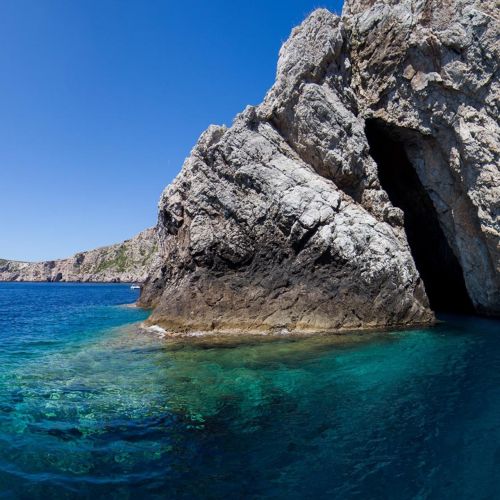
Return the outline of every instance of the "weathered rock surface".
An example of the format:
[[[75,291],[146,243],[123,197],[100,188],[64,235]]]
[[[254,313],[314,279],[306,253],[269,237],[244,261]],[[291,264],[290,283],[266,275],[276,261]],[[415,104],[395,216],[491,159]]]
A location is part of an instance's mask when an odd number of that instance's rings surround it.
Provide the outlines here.
[[[500,55],[500,3],[496,0],[408,0],[400,2],[347,2],[344,22],[348,31],[352,72],[351,86],[356,94],[359,107],[364,118],[375,118],[387,125],[392,133],[400,138],[421,182],[431,197],[447,240],[460,263],[469,295],[478,311],[488,313],[500,313],[500,81],[498,75]]]
[[[80,282],[144,282],[152,268],[158,263],[158,246],[155,229],[147,229],[134,237],[121,243],[84,252],[79,253],[68,259],[40,262],[22,262],[0,259],[0,281],[57,281]]]
[[[425,288],[434,286],[431,279],[423,285],[412,254],[423,253],[431,262],[434,240],[410,247],[412,227],[408,220],[418,221],[420,214],[412,213],[412,203],[425,206],[422,196],[428,197],[429,226],[434,218],[440,246],[445,246],[434,269],[458,269],[466,293],[477,311],[492,314],[500,313],[500,218],[498,38],[498,2],[466,0],[435,2],[428,0],[347,0],[342,19],[324,9],[313,12],[293,33],[280,52],[276,81],[262,104],[238,115],[230,128],[211,126],[201,137],[177,177],[160,199],[158,229],[162,262],[145,284],[140,304],[155,307],[150,321],[172,331],[328,331],[412,325],[434,321]],[[381,182],[384,165],[375,163],[370,151],[386,163],[383,138],[401,148],[401,162],[408,161],[415,174],[414,198],[404,205],[408,213],[394,205],[405,189],[390,197]],[[371,126],[376,132],[366,137]]]

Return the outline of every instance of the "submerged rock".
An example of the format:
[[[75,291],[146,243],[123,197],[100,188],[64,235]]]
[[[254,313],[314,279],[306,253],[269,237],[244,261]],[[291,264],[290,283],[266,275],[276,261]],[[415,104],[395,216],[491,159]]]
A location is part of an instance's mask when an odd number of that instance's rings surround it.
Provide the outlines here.
[[[161,261],[148,279],[141,295],[141,304],[155,307],[150,322],[172,331],[323,331],[412,325],[432,322],[441,295],[449,293],[447,304],[469,304],[481,313],[500,313],[500,188],[499,155],[500,151],[498,57],[499,26],[494,1],[462,0],[435,2],[431,0],[375,1],[349,0],[341,18],[323,9],[315,11],[295,30],[280,52],[276,81],[260,106],[246,108],[229,128],[212,126],[201,136],[174,182],[163,192],[159,205],[158,231]],[[410,185],[396,182],[404,168],[411,170],[404,178]]]
[[[0,281],[87,282],[141,282],[145,281],[151,268],[157,267],[158,253],[158,245],[155,228],[149,228],[134,237],[121,243],[79,253],[68,259],[38,262],[22,262],[0,259]]]

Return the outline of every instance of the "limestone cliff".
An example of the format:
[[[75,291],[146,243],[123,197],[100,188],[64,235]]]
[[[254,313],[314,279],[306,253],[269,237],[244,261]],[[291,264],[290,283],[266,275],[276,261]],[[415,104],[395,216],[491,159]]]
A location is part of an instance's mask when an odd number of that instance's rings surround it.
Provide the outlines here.
[[[164,191],[160,201],[158,226],[161,265],[148,277],[140,303],[155,307],[150,321],[173,331],[324,331],[410,325],[433,322],[433,309],[447,308],[491,314],[500,313],[500,210],[499,43],[498,1],[490,0],[347,0],[342,18],[322,9],[314,12],[296,29],[280,51],[276,81],[260,106],[246,108],[229,128],[212,126],[202,135],[175,181]]]
[[[57,281],[80,282],[144,282],[151,268],[156,265],[158,257],[158,247],[155,230],[147,229],[134,237],[121,243],[84,252],[78,253],[71,258],[65,259],[41,262],[22,262],[0,259],[0,281]]]
[[[357,0],[346,3],[345,19],[352,73],[351,83],[363,118],[368,119],[382,131],[382,138],[396,139],[403,147],[420,181],[430,198],[446,240],[459,263],[468,293],[476,310],[486,313],[500,313],[500,81],[498,75],[500,51],[500,3],[496,0],[429,0],[370,2]]]

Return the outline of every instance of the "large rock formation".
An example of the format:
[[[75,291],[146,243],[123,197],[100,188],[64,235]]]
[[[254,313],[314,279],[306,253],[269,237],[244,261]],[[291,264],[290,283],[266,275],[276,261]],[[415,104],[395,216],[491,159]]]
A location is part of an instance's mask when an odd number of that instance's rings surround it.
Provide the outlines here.
[[[460,264],[469,296],[478,311],[488,313],[500,313],[500,128],[499,124],[500,84],[498,73],[500,50],[500,3],[496,0],[426,0],[376,3],[357,0],[346,4],[345,23],[349,34],[350,58],[353,65],[351,82],[363,117],[378,120],[390,134],[401,142],[420,181],[431,199],[447,241]]]
[[[121,243],[84,252],[78,253],[71,258],[65,259],[41,262],[22,262],[0,259],[0,281],[57,281],[80,282],[144,282],[151,269],[158,265],[158,247],[155,229],[147,229],[134,237]]]
[[[140,303],[155,308],[150,320],[172,331],[325,331],[409,325],[433,322],[433,309],[448,308],[494,314],[500,313],[499,224],[500,211],[498,38],[499,28],[494,0],[378,0],[347,0],[342,19],[324,9],[315,11],[293,33],[280,52],[276,81],[262,104],[238,115],[230,128],[211,126],[200,138],[177,178],[164,192],[160,201],[158,227],[162,265],[148,278]]]

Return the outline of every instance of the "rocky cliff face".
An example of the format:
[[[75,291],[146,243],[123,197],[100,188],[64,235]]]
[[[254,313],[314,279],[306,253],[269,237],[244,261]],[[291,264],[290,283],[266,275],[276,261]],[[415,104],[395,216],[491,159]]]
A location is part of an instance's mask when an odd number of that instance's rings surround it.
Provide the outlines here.
[[[383,126],[387,134],[401,143],[425,190],[431,199],[446,239],[461,268],[469,296],[478,312],[500,313],[500,129],[499,125],[500,85],[498,70],[500,51],[500,3],[495,0],[418,0],[398,2],[370,2],[356,1],[347,3],[345,21],[349,36],[350,59],[353,64],[351,82],[363,117]]]
[[[475,310],[495,315],[500,312],[499,215],[500,211],[498,38],[499,26],[495,1],[451,0],[436,2],[432,0],[349,0],[341,18],[325,10],[316,10],[295,30],[280,52],[276,82],[261,105],[244,110],[230,128],[212,126],[202,135],[175,181],[165,190],[160,201],[158,227],[162,265],[148,278],[140,303],[155,307],[150,321],[173,331],[334,331],[350,329],[412,325],[433,322],[433,309]]]
[[[96,282],[144,282],[151,268],[154,268],[158,260],[158,246],[155,229],[147,229],[133,238],[122,243],[79,253],[68,259],[32,263],[12,261],[0,259],[0,281],[43,281]]]

